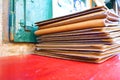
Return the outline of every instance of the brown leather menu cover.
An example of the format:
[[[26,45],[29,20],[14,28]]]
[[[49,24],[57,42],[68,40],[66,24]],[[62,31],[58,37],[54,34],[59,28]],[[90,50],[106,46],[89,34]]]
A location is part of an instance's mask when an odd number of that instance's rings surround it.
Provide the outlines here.
[[[48,47],[55,48],[86,48],[84,49],[89,48],[99,49],[103,49],[110,46],[107,45],[99,44],[85,44],[73,43],[69,44],[67,43],[63,44],[59,43],[54,43],[50,44],[44,43],[39,43],[41,44],[36,44],[36,47],[41,48],[48,48],[46,47],[50,48]]]
[[[36,35],[38,36],[41,35],[49,34],[54,33],[63,32],[76,30],[80,30],[90,28],[96,28],[101,27],[114,25],[118,25],[118,22],[115,21],[115,22],[108,21],[107,19],[96,19],[94,20],[90,20],[82,22],[75,23],[61,26],[54,27],[42,29],[36,31],[35,34]]]
[[[87,50],[87,52],[91,51],[89,52],[93,51],[94,53],[94,51],[98,52],[102,52],[108,50],[118,47],[120,45],[114,45],[116,44],[112,45],[101,45],[97,44],[99,45],[91,44],[92,45],[88,44],[85,45],[79,44],[80,45],[76,44],[77,45],[73,44],[69,44],[65,45],[61,44],[62,45],[58,44],[51,45],[49,44],[38,44],[37,46],[36,44],[36,49],[39,50],[43,50],[41,49],[48,50],[61,50],[72,51],[80,51],[78,52],[82,51],[80,52],[86,52]],[[73,52],[73,53],[74,53],[75,52]]]
[[[116,26],[112,27],[105,27],[95,28],[91,28],[79,30],[70,31],[57,33],[49,34],[39,36],[42,38],[56,37],[69,36],[73,36],[71,35],[75,36],[73,35],[87,34],[101,33],[106,33],[107,34],[113,32],[114,32],[118,31],[116,32],[120,31],[120,27],[119,26]]]
[[[78,34],[74,35],[76,34],[72,35],[73,34],[70,35],[66,35],[68,36],[64,35],[52,37],[38,37],[37,40],[40,41],[38,40],[45,41],[58,41],[65,40],[63,41],[70,40],[92,40],[101,39],[99,40],[104,39],[113,39],[120,36],[119,32],[120,34],[120,31],[114,31],[116,32],[106,33],[107,32],[94,33],[82,34]]]
[[[99,12],[98,12],[86,15],[73,18],[65,20],[64,20],[57,22],[51,23],[43,26],[39,26],[39,25],[38,23],[39,29],[41,29],[53,27],[65,25],[74,23],[86,21],[96,19],[101,19],[106,17],[107,15],[106,16],[105,11],[101,11]]]
[[[37,30],[35,33],[35,35],[40,36],[38,35],[43,35],[48,34],[62,32],[69,31],[78,30],[90,28],[101,27],[105,26],[109,26],[118,25],[119,17],[119,16],[109,11],[101,9],[103,11],[99,12],[98,12],[87,14],[82,15],[82,13],[84,12],[85,14],[85,11],[84,11],[80,13],[78,14],[81,14],[81,16],[75,17],[70,18],[66,20],[63,20],[64,17],[67,17],[72,15],[70,15],[62,17],[56,18],[58,19],[53,19],[43,22],[44,24],[44,26],[42,25],[43,26],[37,25],[42,28],[38,28],[41,30]],[[57,20],[59,19],[63,19],[61,21]],[[94,11],[95,9],[96,8],[92,9],[90,9]],[[74,15],[75,15],[77,14],[73,14],[72,16]],[[36,24],[41,24],[39,23],[38,23]],[[101,8],[103,8],[102,6]]]
[[[118,20],[117,17],[119,16],[116,16],[112,13],[108,12],[110,11],[98,11],[100,12],[95,12],[93,13],[80,16],[72,18],[65,20],[60,21],[51,23],[49,24],[47,24],[43,26],[37,25],[41,28],[38,29],[41,29],[53,27],[65,25],[79,22],[88,21],[88,20],[101,19],[106,18],[111,21],[117,21]],[[110,16],[114,17],[112,18],[108,16]]]
[[[82,56],[76,55],[77,56],[73,55],[68,55],[70,54],[66,55],[68,54],[62,54],[61,52],[57,52],[45,51],[36,52],[36,54],[44,56],[57,58],[70,60],[81,61],[87,62],[98,63],[104,62],[106,60],[112,57],[112,56],[116,56],[114,55],[119,54],[120,50],[117,51],[117,50],[114,52],[108,53],[106,57],[106,55],[104,56],[105,55],[101,56],[97,56],[99,57],[93,56],[95,57],[90,57],[90,55],[88,55],[85,57],[86,56]]]
[[[68,15],[55,18],[44,21],[42,21],[35,23],[36,25],[41,26],[42,26],[53,23],[65,20],[70,19],[72,18],[81,16],[86,15],[93,13],[104,11],[106,10],[106,8],[102,6],[101,7],[97,7],[90,9],[80,12]]]
[[[71,56],[58,54],[54,54],[46,52],[34,52],[38,55],[50,57],[62,59],[68,60],[81,61],[86,62],[97,63],[101,63],[114,56],[115,55],[110,56],[100,59],[90,59],[85,57]],[[117,54],[117,53],[116,52],[116,54]]]
[[[60,26],[49,28],[41,29],[36,31],[35,34],[36,36],[48,34],[60,32],[68,31],[77,30],[90,28],[101,27],[105,26],[104,21],[104,19],[95,19],[97,20],[92,20],[81,22],[71,24]]]
[[[79,57],[87,57],[87,58],[104,58],[104,57],[110,56],[112,55],[115,54],[114,52],[117,52],[120,51],[120,47],[118,46],[118,47],[113,48],[109,50],[109,49],[105,51],[102,51],[100,52],[99,51],[97,52],[97,51],[96,52],[94,51],[92,52],[92,51],[88,51],[88,52],[87,51],[86,52],[85,51],[70,51],[70,50],[45,50],[45,49],[43,49],[40,52],[48,52],[48,53],[53,53],[53,54],[62,54],[62,55],[68,55],[68,56],[79,56]],[[90,52],[88,53],[88,52]],[[94,52],[94,53],[93,53]]]
[[[116,43],[120,44],[120,37],[115,37],[117,38],[109,39],[83,39],[79,40],[81,39],[73,40],[50,40],[48,41],[40,40],[41,43],[62,43],[60,44],[69,43],[77,43],[90,44],[94,43],[95,44],[112,44]]]

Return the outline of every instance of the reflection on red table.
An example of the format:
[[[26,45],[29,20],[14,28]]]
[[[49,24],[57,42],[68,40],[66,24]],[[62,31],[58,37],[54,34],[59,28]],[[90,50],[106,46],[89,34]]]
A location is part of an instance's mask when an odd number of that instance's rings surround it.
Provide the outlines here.
[[[2,57],[0,59],[0,80],[120,80],[120,55],[118,55],[110,59],[105,62],[100,64],[96,64],[81,62],[65,60],[58,59],[45,57],[36,55],[20,55],[20,56]]]

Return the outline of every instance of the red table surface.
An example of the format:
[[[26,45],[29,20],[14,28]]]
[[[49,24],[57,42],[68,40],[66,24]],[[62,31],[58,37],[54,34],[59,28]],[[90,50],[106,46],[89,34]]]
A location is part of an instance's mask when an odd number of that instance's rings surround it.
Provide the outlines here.
[[[20,55],[20,56],[2,57],[0,59],[0,80],[120,80],[120,55],[118,55],[100,64],[95,64],[83,62],[72,61],[59,59],[51,58],[35,55]]]

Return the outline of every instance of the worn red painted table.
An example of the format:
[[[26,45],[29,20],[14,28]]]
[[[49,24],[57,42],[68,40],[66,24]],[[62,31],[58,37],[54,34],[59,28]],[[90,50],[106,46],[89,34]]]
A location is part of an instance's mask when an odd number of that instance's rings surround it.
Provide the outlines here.
[[[82,62],[71,61],[58,59],[45,57],[34,55],[23,55],[19,56],[5,57],[0,58],[0,80],[120,80],[120,55],[118,55],[114,57],[103,63],[99,64],[94,64]]]

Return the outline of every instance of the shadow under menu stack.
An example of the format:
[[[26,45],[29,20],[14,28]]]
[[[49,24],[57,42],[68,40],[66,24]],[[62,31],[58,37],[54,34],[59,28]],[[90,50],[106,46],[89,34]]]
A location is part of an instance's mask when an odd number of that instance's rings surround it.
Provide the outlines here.
[[[36,44],[36,48],[35,53],[37,53],[39,55],[45,56],[58,58],[72,60],[83,61],[87,62],[100,63],[120,53],[120,31],[119,20],[119,16],[105,8],[106,7],[97,7],[95,8],[89,9],[84,11],[73,14],[68,15],[40,22],[37,22],[36,25],[40,27],[39,28],[35,33],[36,34],[38,43]]]

